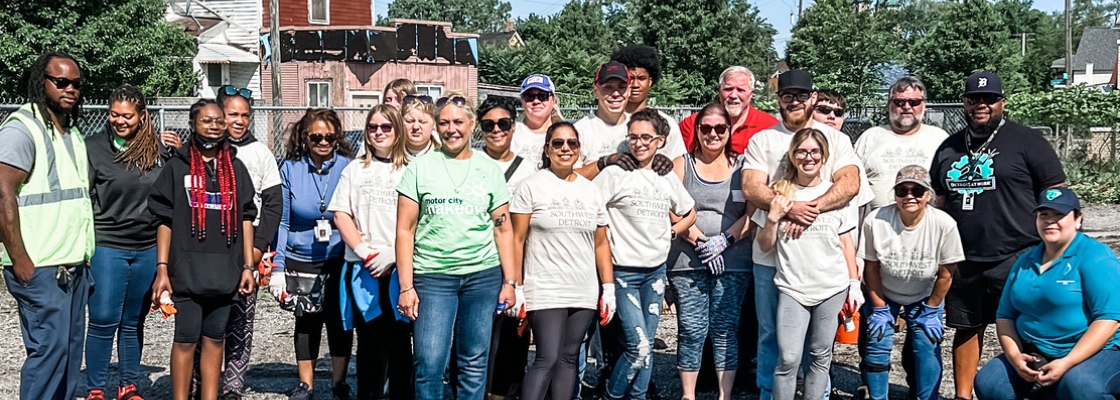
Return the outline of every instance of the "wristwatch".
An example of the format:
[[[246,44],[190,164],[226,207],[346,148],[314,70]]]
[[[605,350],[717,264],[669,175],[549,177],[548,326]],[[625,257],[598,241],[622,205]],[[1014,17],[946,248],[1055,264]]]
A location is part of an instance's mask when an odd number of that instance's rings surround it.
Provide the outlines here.
[[[257,269],[252,266],[247,264],[246,264],[242,266],[243,270],[247,270],[254,271]]]
[[[509,285],[515,288],[519,286],[515,280],[508,280],[504,282],[504,284]]]

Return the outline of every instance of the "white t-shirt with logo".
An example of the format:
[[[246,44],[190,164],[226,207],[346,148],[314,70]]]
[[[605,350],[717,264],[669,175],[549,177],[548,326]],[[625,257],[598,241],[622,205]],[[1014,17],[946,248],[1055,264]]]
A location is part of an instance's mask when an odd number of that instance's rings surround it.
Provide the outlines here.
[[[261,193],[266,189],[281,185],[281,181],[278,170],[278,164],[276,158],[268,146],[258,140],[243,146],[237,146],[236,158],[242,161],[248,171],[254,187],[254,202],[260,211],[262,204]],[[263,213],[258,212],[257,216],[254,222],[254,226],[259,226],[260,218]]]
[[[669,217],[669,212],[681,216],[686,215],[694,206],[694,201],[675,174],[661,176],[651,170],[644,169],[625,171],[616,166],[609,166],[594,179],[605,199],[611,227],[609,234],[613,264],[617,266],[638,267],[656,267],[666,263],[671,242],[671,223]]]
[[[398,196],[397,187],[405,168],[396,168],[390,163],[373,160],[367,168],[360,159],[350,163],[342,172],[335,193],[328,207],[328,211],[334,212],[341,211],[351,215],[365,243],[376,249],[387,249],[391,251],[395,247],[397,202]],[[352,262],[362,261],[348,245],[345,254],[345,260]]]
[[[849,285],[848,265],[840,248],[840,235],[853,231],[858,223],[858,208],[850,205],[837,210],[821,213],[811,226],[807,227],[798,239],[785,239],[781,229],[787,222],[781,222],[775,247],[777,261],[775,279],[775,284],[780,292],[791,297],[804,306],[814,306],[848,289]],[[815,199],[826,193],[832,184],[826,181],[814,187],[799,187],[793,198],[797,201],[807,201]],[[752,217],[752,221],[761,226],[766,225],[767,211],[759,209]]]
[[[884,295],[890,300],[903,305],[911,304],[929,297],[932,292],[940,266],[965,261],[963,249],[956,222],[946,213],[931,206],[927,206],[923,217],[915,227],[908,228],[902,223],[897,206],[893,204],[873,210],[864,220],[858,255],[862,259],[879,262]]]
[[[513,194],[510,206],[510,213],[530,215],[529,231],[526,238],[523,262],[525,301],[527,311],[561,308],[576,308],[595,309],[598,301],[599,283],[594,247],[594,235],[597,228],[609,224],[605,203],[598,187],[580,175],[573,182],[564,181],[548,170],[541,170],[524,179]]]
[[[530,165],[533,171],[539,170],[544,150],[546,133],[538,134],[534,133],[522,122],[518,121],[512,137],[510,147],[510,151],[524,158],[526,163]]]
[[[587,165],[595,162],[603,156],[620,152],[629,152],[629,145],[627,140],[629,115],[618,125],[609,125],[592,112],[574,124],[580,136],[581,146],[580,165]],[[674,119],[668,115],[659,111],[659,115],[663,117],[669,125],[669,133],[665,140],[665,144],[656,152],[673,159],[687,153],[683,138],[678,125]]]
[[[875,196],[869,205],[874,208],[882,207],[894,203],[893,188],[898,171],[909,165],[918,165],[928,169],[939,146],[949,136],[943,129],[923,123],[918,131],[911,135],[904,136],[896,134],[887,127],[873,127],[864,132],[855,143],[854,148],[855,153],[863,162],[871,188]]]

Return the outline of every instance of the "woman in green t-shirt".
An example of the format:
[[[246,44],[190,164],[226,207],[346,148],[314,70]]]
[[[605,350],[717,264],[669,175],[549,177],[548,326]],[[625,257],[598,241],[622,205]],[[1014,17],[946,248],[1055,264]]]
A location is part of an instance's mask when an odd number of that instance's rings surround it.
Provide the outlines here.
[[[400,286],[399,308],[402,314],[414,320],[414,345],[416,361],[416,397],[422,399],[441,399],[444,394],[443,378],[451,355],[451,342],[448,338],[454,337],[459,371],[458,398],[483,399],[492,325],[496,306],[500,310],[515,304],[514,288],[520,284],[513,270],[512,231],[508,209],[509,195],[502,170],[484,154],[470,150],[469,142],[477,124],[472,105],[462,93],[450,92],[437,101],[437,128],[442,144],[439,150],[415,158],[408,165],[397,188],[398,196],[396,255]]]

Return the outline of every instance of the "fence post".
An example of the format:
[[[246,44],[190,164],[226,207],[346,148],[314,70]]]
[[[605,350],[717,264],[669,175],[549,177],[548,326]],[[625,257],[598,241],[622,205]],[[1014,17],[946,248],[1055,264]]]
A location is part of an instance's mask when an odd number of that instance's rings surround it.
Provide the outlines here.
[[[165,108],[160,106],[159,111],[159,133],[165,132],[166,131],[165,124]]]

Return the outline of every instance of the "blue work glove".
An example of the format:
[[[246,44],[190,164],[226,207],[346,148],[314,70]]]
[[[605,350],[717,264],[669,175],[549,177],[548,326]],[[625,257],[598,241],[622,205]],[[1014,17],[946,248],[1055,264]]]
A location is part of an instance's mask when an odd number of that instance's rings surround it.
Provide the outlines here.
[[[734,243],[734,238],[725,232],[721,232],[720,234],[706,239],[697,241],[696,251],[702,262],[708,263],[718,256],[732,244]]]
[[[942,339],[944,335],[944,328],[940,316],[942,310],[938,307],[932,307],[921,301],[914,321],[927,337],[934,343],[939,343]]]
[[[724,260],[722,255],[718,255],[710,261],[706,263],[709,270],[713,275],[720,275],[724,272],[725,268]]]
[[[873,311],[868,321],[868,334],[870,338],[875,338],[876,341],[882,340],[890,326],[895,322],[895,318],[891,315],[890,306],[885,306],[883,307],[873,307]]]

